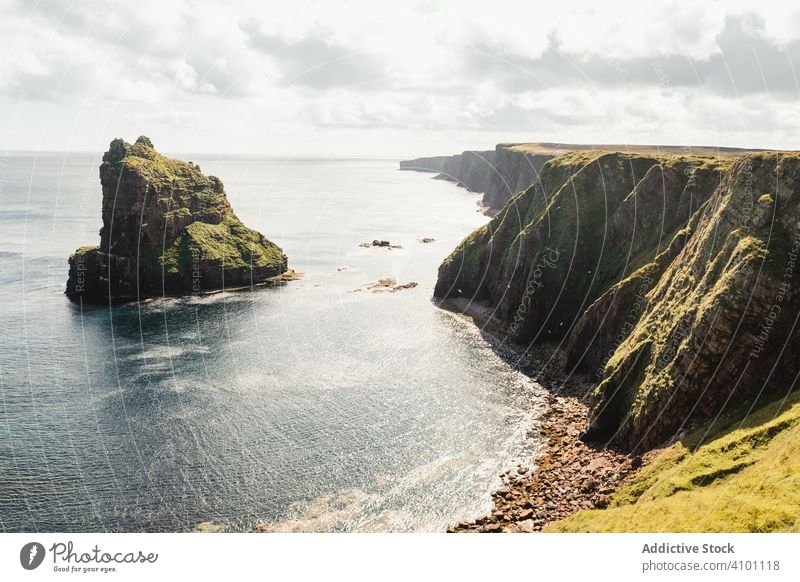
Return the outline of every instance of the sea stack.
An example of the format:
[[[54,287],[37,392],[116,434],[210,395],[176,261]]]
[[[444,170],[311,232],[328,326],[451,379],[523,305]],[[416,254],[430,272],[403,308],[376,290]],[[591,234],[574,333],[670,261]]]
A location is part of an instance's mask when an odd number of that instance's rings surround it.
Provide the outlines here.
[[[100,167],[103,225],[100,231],[100,245],[80,247],[70,257],[66,293],[71,299],[96,302],[133,300],[164,295],[174,296],[253,286],[269,282],[287,272],[287,258],[281,249],[258,232],[246,227],[235,214],[228,201],[221,180],[213,176],[205,176],[197,165],[169,158],[158,153],[149,138],[141,136],[132,145],[119,138],[112,141]]]

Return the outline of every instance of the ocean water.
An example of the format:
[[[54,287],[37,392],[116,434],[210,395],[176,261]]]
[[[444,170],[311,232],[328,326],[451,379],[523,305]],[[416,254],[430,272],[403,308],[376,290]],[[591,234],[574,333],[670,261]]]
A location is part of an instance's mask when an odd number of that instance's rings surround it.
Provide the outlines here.
[[[76,247],[99,242],[101,194],[97,169],[101,155],[0,153],[0,531],[189,531],[201,522],[215,522],[234,531],[247,531],[264,522],[287,531],[436,531],[487,510],[501,471],[530,458],[538,444],[528,433],[541,409],[541,389],[500,360],[474,326],[437,308],[430,300],[439,263],[464,236],[487,219],[476,211],[477,196],[425,174],[398,171],[394,160],[259,159],[193,155],[204,171],[221,177],[233,207],[243,221],[283,247],[293,268],[306,276],[279,288],[159,300],[111,308],[74,305],[63,296],[68,256]],[[355,290],[384,277],[420,285],[394,294]],[[403,249],[359,248],[358,243],[385,238]],[[429,245],[416,242],[424,236],[437,239]]]

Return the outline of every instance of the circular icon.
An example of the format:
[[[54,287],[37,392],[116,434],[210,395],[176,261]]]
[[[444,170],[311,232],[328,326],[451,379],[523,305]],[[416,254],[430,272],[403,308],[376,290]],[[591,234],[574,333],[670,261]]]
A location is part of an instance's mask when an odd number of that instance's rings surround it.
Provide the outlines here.
[[[20,552],[20,562],[23,568],[27,570],[33,570],[40,566],[44,559],[45,555],[45,549],[43,545],[37,542],[30,542],[23,546]]]

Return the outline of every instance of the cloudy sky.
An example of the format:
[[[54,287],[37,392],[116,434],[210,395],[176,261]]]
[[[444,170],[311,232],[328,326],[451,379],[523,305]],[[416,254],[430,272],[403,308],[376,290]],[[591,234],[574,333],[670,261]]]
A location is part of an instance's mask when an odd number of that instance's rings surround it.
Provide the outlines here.
[[[537,141],[722,145],[800,149],[800,8],[792,2],[588,2],[561,0],[553,3],[456,0],[389,2],[351,0],[251,2],[0,0],[0,150],[102,151],[114,136],[132,140],[145,133],[164,151],[300,155],[370,155],[404,157],[492,147],[496,142]]]

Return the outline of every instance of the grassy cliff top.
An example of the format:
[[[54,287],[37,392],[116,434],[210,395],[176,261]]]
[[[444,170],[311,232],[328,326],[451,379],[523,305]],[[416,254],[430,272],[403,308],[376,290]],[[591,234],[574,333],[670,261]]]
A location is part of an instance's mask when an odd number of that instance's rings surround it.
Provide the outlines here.
[[[738,422],[718,422],[707,425],[660,452],[613,495],[610,508],[602,510],[582,511],[546,529],[553,532],[739,532],[800,531],[800,432],[800,392],[794,391],[785,398],[762,407]]]
[[[224,188],[221,181],[213,176],[205,176],[198,165],[170,158],[161,154],[155,150],[151,140],[145,136],[140,136],[133,145],[121,139],[112,140],[109,150],[103,157],[103,161],[119,174],[130,173],[140,176],[158,189],[169,188],[175,190],[198,191],[205,191],[216,194],[221,194]]]
[[[771,150],[724,147],[704,146],[675,146],[624,144],[573,144],[540,142],[540,143],[501,144],[501,146],[514,151],[537,154],[550,154],[561,155],[569,152],[588,151],[616,152],[659,156],[664,155],[674,155],[700,157],[736,157],[752,153]]]

